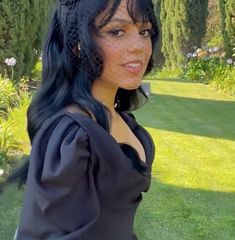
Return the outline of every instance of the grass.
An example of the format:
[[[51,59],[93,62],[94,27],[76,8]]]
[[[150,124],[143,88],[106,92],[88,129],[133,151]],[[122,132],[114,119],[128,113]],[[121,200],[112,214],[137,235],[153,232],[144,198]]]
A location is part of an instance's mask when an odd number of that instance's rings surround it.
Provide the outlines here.
[[[20,191],[14,185],[7,188],[3,195],[0,196],[0,220],[1,218],[0,225],[0,239],[3,240],[9,240],[13,239],[13,236],[16,228],[18,224],[18,220],[20,215],[20,211],[22,206],[23,192],[24,191]]]
[[[235,239],[235,140],[234,120],[235,116],[235,103],[231,97],[220,94],[206,85],[183,80],[159,80],[151,82],[152,94],[147,105],[136,112],[136,117],[152,134],[156,147],[156,153],[152,173],[153,173],[151,189],[144,197],[143,203],[138,210],[135,225],[135,230],[140,239],[147,240],[213,240],[230,240]]]
[[[154,139],[156,147],[156,154],[152,171],[152,183],[149,192],[144,194],[144,198],[137,212],[135,223],[135,231],[141,240],[235,240],[235,141],[234,121],[235,117],[235,103],[232,98],[217,92],[206,85],[183,80],[172,80],[151,81],[152,94],[147,105],[135,113],[137,118],[150,132]],[[19,216],[22,203],[23,192],[17,190],[15,186],[10,186],[0,199],[0,240],[8,240],[12,238]]]

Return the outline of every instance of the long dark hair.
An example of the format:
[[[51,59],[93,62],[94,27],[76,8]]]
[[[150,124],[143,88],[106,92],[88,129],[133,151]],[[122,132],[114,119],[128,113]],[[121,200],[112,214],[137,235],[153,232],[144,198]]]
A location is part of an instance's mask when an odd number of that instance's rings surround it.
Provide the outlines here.
[[[103,66],[103,62],[100,50],[92,37],[94,33],[98,34],[98,30],[95,24],[95,20],[98,15],[112,3],[112,6],[103,19],[102,26],[106,25],[112,17],[122,1],[120,0],[74,0],[66,1],[61,0],[55,8],[51,23],[45,41],[43,53],[43,65],[42,80],[40,88],[34,97],[28,109],[27,115],[28,121],[28,134],[32,145],[35,135],[42,125],[44,121],[60,110],[72,104],[76,104],[89,115],[93,115],[98,123],[109,132],[109,112],[107,108],[93,97],[91,93],[92,82],[102,74]],[[158,36],[158,29],[153,6],[152,0],[127,0],[128,4],[128,13],[135,23],[140,20],[145,21],[150,21],[152,25],[151,37],[153,49],[155,47]],[[136,109],[143,105],[146,101],[147,97],[141,86],[137,89],[133,90],[118,89],[115,99],[117,103],[116,111],[131,111]],[[29,161],[28,159],[23,166],[14,174],[8,178],[9,183],[18,179],[20,183],[25,183],[28,171]],[[153,66],[153,55],[151,57],[145,74],[149,73]],[[77,48],[79,42],[80,49]]]

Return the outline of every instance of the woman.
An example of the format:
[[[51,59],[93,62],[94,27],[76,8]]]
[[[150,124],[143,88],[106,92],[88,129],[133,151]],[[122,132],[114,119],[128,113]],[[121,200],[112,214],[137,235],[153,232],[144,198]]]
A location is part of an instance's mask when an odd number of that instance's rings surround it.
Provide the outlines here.
[[[28,131],[32,146],[29,163],[29,167],[21,177],[27,178],[25,195],[16,240],[38,240],[48,239],[71,240],[127,240],[138,239],[133,232],[134,218],[136,210],[142,198],[141,192],[148,191],[150,184],[151,168],[154,157],[154,146],[151,137],[145,129],[138,125],[130,111],[134,110],[141,106],[147,98],[140,85],[142,76],[150,71],[153,65],[152,53],[158,34],[156,21],[151,0],[93,0],[65,1],[61,0],[55,10],[50,28],[47,35],[43,53],[43,78],[42,83],[28,110]]]

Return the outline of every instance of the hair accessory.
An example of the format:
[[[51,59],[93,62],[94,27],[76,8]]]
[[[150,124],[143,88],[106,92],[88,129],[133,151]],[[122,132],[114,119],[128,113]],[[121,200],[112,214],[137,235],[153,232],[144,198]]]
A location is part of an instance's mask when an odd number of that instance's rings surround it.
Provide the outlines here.
[[[119,97],[116,97],[116,102],[115,100],[114,108],[116,109],[120,108],[120,101]]]
[[[80,57],[81,53],[81,46],[79,42],[77,45],[78,57]]]

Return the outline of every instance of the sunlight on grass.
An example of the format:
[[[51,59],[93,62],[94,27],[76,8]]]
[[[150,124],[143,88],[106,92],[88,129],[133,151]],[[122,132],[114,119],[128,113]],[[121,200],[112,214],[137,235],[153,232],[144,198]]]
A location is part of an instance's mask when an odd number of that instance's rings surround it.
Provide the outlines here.
[[[153,169],[153,176],[165,183],[181,187],[187,188],[208,190],[215,191],[230,192],[235,191],[235,162],[232,160],[235,159],[235,142],[230,140],[218,139],[172,132],[168,131],[161,131],[151,128],[147,128],[153,137],[156,147],[156,154]]]
[[[155,158],[152,169],[152,178],[151,187],[148,193],[143,193],[143,200],[137,211],[134,228],[140,240],[231,240],[235,234],[235,217],[234,213],[235,205],[235,131],[234,127],[235,111],[235,103],[231,97],[219,93],[205,85],[176,79],[171,81],[151,81],[152,92],[148,104],[134,113],[138,122],[146,128],[152,136],[156,147]],[[0,240],[7,240],[12,238],[19,218],[20,210],[22,205],[23,191],[18,190],[12,185],[0,200]],[[25,116],[26,104],[22,107],[21,114],[15,110],[10,116],[13,120],[18,118],[19,128],[14,129],[16,134],[25,146],[24,151],[28,151],[25,127],[26,120]]]
[[[235,111],[235,103],[231,97],[223,94],[203,84],[175,79],[171,80],[151,81],[151,87],[152,94],[147,105],[134,113],[140,124],[143,124],[153,137],[156,148],[155,158],[152,170],[152,181],[150,191],[144,195],[144,199],[137,212],[137,217],[135,223],[135,230],[141,240],[202,240],[231,240],[235,234],[235,218],[234,214],[235,204],[235,131],[234,127]]]
[[[223,93],[219,93],[216,89],[211,87],[211,86],[203,84],[204,83],[193,82],[189,80],[176,80],[172,79],[166,80],[160,80],[156,79],[156,80],[151,81],[151,89],[153,93],[162,94],[168,95],[166,94],[168,94],[176,96],[188,97],[198,99],[212,99],[217,101],[221,100],[222,101],[234,101],[233,97]]]

